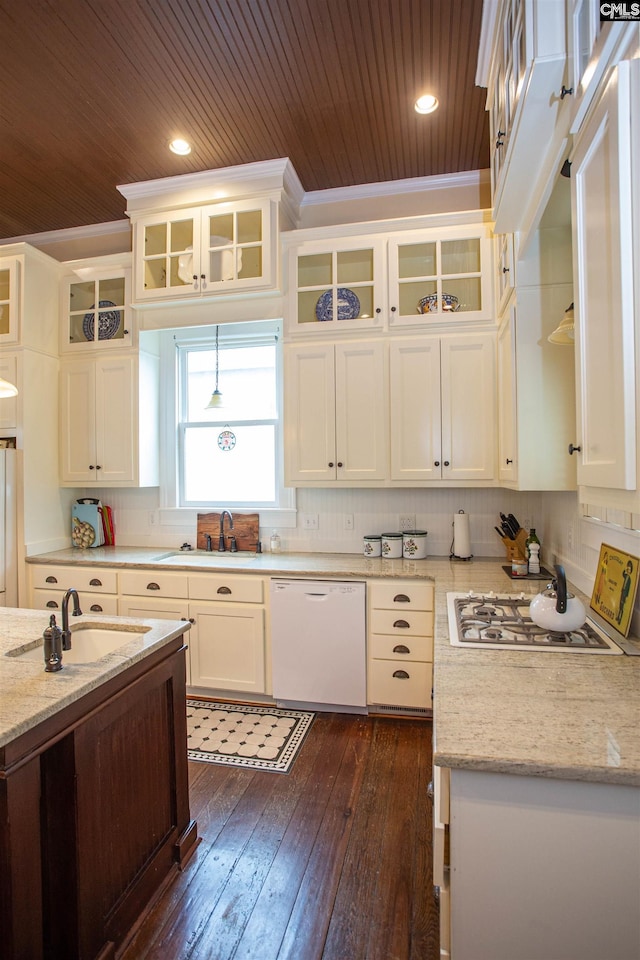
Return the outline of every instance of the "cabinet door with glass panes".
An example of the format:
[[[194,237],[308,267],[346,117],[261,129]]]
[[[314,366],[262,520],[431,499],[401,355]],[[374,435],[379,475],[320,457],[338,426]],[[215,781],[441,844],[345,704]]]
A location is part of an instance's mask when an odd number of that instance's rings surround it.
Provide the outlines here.
[[[451,227],[427,232],[411,233],[389,239],[389,321],[391,326],[406,326],[439,323],[454,324],[458,321],[491,320],[493,315],[492,274],[492,250],[489,232],[483,228],[472,232],[455,232]]]
[[[220,203],[141,218],[135,223],[134,242],[134,288],[136,301],[176,298],[202,298],[226,292],[236,292],[275,287],[277,279],[276,221],[271,200]]]
[[[0,344],[17,343],[20,335],[19,328],[19,275],[20,263],[18,258],[6,258],[0,259]]]
[[[289,329],[291,333],[312,333],[317,336],[320,329],[332,336],[338,331],[382,329],[385,321],[384,282],[384,241],[370,238],[350,238],[343,241],[322,242],[311,241],[292,250],[290,265],[291,301],[289,315]]]
[[[132,344],[132,320],[129,302],[130,271],[122,270],[105,275],[99,270],[92,274],[89,268],[83,279],[77,276],[63,280],[61,332],[61,352],[76,352],[97,347],[101,349],[128,346]]]

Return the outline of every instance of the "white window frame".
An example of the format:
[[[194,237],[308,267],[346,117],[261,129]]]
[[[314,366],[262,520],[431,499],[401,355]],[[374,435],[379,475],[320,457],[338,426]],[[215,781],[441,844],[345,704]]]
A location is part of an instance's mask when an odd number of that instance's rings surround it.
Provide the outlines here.
[[[224,509],[228,504],[214,503],[196,507],[178,507],[179,485],[179,472],[181,468],[178,422],[180,390],[177,347],[206,343],[214,344],[215,325],[191,328],[162,330],[156,333],[159,338],[161,391],[160,402],[160,463],[159,518],[162,525],[183,525],[197,522],[197,514],[207,510]],[[262,322],[265,334],[275,332],[277,337],[276,360],[277,399],[280,424],[276,449],[277,473],[277,506],[254,506],[249,503],[233,507],[240,512],[259,512],[261,526],[291,528],[296,527],[296,489],[284,487],[284,461],[283,440],[284,430],[282,421],[283,393],[282,320]],[[248,340],[259,335],[258,323],[232,324],[240,342],[245,335]]]

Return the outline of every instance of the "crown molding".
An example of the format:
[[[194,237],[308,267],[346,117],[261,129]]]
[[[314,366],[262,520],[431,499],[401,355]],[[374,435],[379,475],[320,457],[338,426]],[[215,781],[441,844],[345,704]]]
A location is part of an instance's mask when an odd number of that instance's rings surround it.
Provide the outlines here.
[[[2,246],[15,243],[27,243],[31,245],[42,245],[83,239],[126,232],[130,232],[131,222],[127,219],[61,229],[0,240]]]
[[[490,172],[482,169],[451,174],[393,180],[342,187],[305,193],[300,207],[382,197],[386,196],[440,190],[450,188],[476,186],[486,181]]]
[[[492,54],[496,24],[501,0],[483,0],[481,28],[475,83],[477,86],[488,88],[491,68]]]

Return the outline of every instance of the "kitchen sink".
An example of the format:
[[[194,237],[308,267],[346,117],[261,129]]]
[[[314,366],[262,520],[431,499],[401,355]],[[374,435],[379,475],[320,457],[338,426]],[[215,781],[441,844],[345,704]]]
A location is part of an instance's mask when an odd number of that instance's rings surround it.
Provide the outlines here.
[[[157,557],[151,562],[161,564],[187,566],[196,564],[210,566],[244,565],[255,560],[258,555],[252,551],[224,552],[210,551],[181,551]]]
[[[147,632],[149,628],[134,627],[126,629],[111,628],[107,626],[79,625],[71,630],[72,640],[72,648],[68,651],[63,651],[63,664],[75,664],[92,663],[124,646],[141,634]],[[43,661],[43,643],[41,637],[35,643],[32,641],[14,650],[7,652],[6,656],[35,661]]]

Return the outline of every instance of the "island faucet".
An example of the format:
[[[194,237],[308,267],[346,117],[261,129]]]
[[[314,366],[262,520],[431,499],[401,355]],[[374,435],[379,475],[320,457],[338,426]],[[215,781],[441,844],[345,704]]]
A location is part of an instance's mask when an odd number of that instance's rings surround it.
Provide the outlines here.
[[[233,530],[233,518],[231,514],[228,510],[223,510],[220,515],[220,525],[219,536],[218,551],[221,552],[225,551],[224,526],[224,520],[225,514],[229,519],[229,529]]]
[[[62,647],[63,651],[67,651],[71,649],[71,632],[69,628],[69,624],[68,605],[70,597],[73,597],[73,616],[79,616],[83,614],[80,608],[79,597],[76,588],[69,588],[64,595],[62,602]]]

